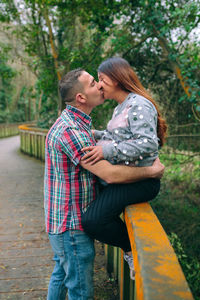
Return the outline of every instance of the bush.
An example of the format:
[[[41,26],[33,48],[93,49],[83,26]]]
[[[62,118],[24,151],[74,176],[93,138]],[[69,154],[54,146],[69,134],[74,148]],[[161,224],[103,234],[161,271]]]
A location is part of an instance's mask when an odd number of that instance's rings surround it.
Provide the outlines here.
[[[196,300],[200,300],[200,281],[198,280],[200,277],[200,263],[196,258],[187,256],[183,248],[180,238],[176,234],[172,232],[168,237],[176,253],[178,259],[185,275],[187,281]]]

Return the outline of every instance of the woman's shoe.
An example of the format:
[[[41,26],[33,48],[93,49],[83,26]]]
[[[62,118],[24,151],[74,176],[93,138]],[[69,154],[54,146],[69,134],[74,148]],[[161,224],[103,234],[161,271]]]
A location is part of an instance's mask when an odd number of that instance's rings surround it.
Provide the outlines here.
[[[132,253],[131,255],[129,255],[125,253],[124,254],[124,260],[128,263],[130,271],[130,278],[133,280],[135,280],[135,271],[134,266]]]

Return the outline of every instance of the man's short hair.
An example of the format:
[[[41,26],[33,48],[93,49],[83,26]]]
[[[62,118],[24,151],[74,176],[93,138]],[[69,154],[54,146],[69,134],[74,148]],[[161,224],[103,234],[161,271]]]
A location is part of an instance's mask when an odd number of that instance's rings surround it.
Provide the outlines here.
[[[84,72],[84,70],[80,68],[78,68],[69,72],[65,75],[62,78],[59,82],[59,90],[62,100],[63,103],[69,103],[75,101],[76,94],[82,92],[84,88],[82,84],[79,80],[80,75]]]

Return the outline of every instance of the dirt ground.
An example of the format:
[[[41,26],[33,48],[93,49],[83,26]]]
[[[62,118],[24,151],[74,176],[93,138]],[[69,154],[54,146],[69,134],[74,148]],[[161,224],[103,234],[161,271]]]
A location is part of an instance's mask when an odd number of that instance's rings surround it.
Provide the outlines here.
[[[114,278],[109,278],[107,273],[106,270],[105,258],[104,253],[104,245],[101,243],[96,241],[95,244],[96,256],[95,260],[94,275],[95,298],[93,299],[98,300],[119,300],[119,291],[117,283],[112,279]]]

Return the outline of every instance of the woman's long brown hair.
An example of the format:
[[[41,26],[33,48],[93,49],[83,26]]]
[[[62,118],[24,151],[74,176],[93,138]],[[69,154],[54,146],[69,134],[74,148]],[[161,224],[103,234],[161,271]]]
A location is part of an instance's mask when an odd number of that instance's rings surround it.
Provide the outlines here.
[[[157,131],[157,135],[160,140],[159,142],[160,146],[163,146],[166,137],[167,125],[164,119],[163,119],[156,103],[141,83],[138,77],[129,64],[125,59],[118,57],[111,57],[101,63],[98,69],[98,73],[103,73],[109,77],[112,80],[118,83],[118,85],[121,89],[129,92],[133,92],[142,96],[152,102],[156,109],[158,114]]]

